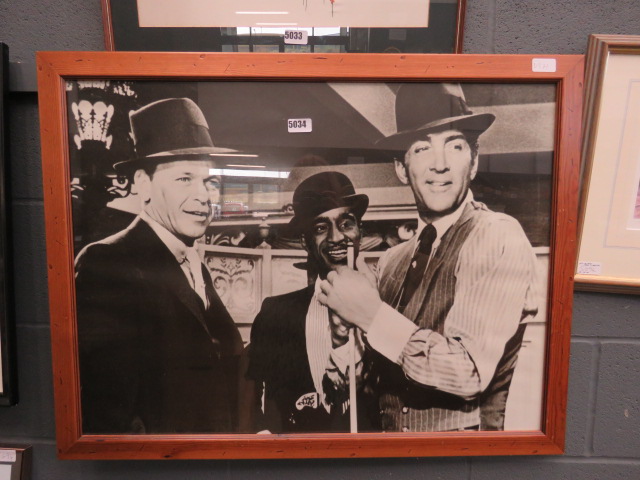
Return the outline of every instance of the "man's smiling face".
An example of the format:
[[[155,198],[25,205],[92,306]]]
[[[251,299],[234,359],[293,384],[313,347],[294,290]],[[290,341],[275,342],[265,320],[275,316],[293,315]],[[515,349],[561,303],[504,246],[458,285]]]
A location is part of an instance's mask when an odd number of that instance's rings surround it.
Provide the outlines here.
[[[136,181],[141,180],[140,192],[146,202],[144,208],[145,212],[153,219],[188,245],[203,235],[213,216],[211,203],[219,203],[220,191],[220,177],[216,175],[210,175],[211,161],[203,160],[184,160],[159,164],[151,177],[144,173],[136,174]]]
[[[358,220],[349,207],[339,207],[322,213],[314,218],[303,238],[305,246],[310,256],[315,262],[321,278],[325,278],[329,271],[334,270],[339,265],[347,265],[347,247],[349,243],[353,243],[356,257],[358,252],[360,237],[360,231]]]
[[[405,153],[404,162],[395,161],[396,172],[402,183],[410,185],[413,191],[417,207],[421,217],[430,222],[450,214],[458,208],[467,194],[471,180],[475,177],[477,170],[477,161],[465,136],[461,131],[449,129],[425,134],[424,138],[414,142]]]

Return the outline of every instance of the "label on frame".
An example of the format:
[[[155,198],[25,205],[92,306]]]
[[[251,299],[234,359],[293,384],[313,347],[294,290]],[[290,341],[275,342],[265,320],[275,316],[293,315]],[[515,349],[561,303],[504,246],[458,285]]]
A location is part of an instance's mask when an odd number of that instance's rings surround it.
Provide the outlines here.
[[[11,463],[15,462],[17,458],[16,451],[17,450],[11,449],[0,449],[0,462],[7,463]]]

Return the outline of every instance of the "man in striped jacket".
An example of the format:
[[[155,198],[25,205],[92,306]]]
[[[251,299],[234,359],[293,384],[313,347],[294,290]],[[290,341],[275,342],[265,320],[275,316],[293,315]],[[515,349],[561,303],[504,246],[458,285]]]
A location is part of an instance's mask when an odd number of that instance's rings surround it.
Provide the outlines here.
[[[359,272],[344,268],[329,274],[322,284],[320,301],[326,304],[346,322],[361,329],[370,348],[371,380],[378,396],[383,431],[428,431],[503,430],[507,396],[526,324],[537,312],[536,259],[530,244],[518,222],[508,215],[494,212],[475,200],[469,187],[478,169],[478,138],[495,121],[492,113],[474,114],[469,110],[459,85],[435,84],[407,84],[400,87],[396,99],[398,133],[382,139],[381,148],[405,152],[403,158],[395,159],[395,170],[401,182],[412,188],[419,216],[418,231],[414,238],[387,251],[380,261],[376,280],[362,267]]]

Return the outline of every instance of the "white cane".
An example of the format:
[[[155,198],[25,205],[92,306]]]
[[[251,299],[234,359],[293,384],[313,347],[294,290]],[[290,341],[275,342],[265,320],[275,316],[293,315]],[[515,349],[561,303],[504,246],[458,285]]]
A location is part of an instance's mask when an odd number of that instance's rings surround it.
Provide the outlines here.
[[[355,327],[351,327],[349,330],[349,334],[348,341],[350,346],[349,351],[349,381],[350,429],[351,433],[358,433],[357,416],[356,380],[356,356],[355,333]],[[353,243],[349,241],[347,248],[347,264],[350,269],[355,269],[355,255]]]

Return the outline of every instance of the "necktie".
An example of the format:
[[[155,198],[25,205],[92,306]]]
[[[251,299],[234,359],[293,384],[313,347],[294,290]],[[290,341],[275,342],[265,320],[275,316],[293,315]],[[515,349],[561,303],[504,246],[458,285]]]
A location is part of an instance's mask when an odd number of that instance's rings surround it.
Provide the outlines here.
[[[189,273],[189,278],[191,286],[204,302],[205,308],[207,307],[207,299],[202,271],[202,264],[199,256],[197,252],[194,248],[189,248],[187,252],[184,262]]]
[[[436,238],[436,229],[432,224],[428,224],[423,229],[418,240],[418,248],[417,248],[404,281],[403,290],[400,302],[398,306],[398,311],[403,312],[415,292],[423,277],[429,260],[433,244]]]

